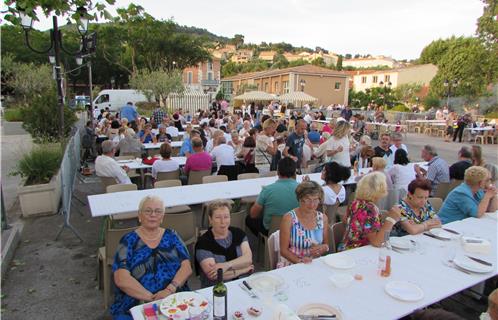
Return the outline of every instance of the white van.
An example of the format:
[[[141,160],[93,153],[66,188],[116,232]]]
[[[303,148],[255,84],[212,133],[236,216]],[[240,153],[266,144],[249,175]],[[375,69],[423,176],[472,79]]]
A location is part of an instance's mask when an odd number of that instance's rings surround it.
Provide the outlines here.
[[[134,89],[117,89],[115,90],[102,90],[96,98],[94,99],[93,103],[94,109],[96,106],[100,110],[109,107],[111,111],[119,111],[119,109],[127,104],[127,102],[132,102],[134,105],[138,102],[146,102],[148,101],[144,94]]]

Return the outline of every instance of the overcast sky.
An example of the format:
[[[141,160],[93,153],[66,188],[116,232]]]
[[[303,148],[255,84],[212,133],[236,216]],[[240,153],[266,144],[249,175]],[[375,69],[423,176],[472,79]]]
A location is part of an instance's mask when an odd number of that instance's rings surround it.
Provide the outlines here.
[[[433,40],[453,36],[470,36],[475,34],[477,18],[482,14],[483,4],[480,0],[254,0],[248,1],[226,0],[133,0],[117,0],[113,8],[126,7],[130,3],[140,4],[150,14],[158,19],[167,19],[172,17],[178,24],[199,27],[221,36],[232,37],[236,34],[244,34],[246,42],[256,43],[265,42],[286,42],[296,46],[314,47],[319,46],[339,54],[354,53],[392,56],[397,59],[408,59],[417,58],[423,48]],[[46,29],[51,25],[45,18],[34,26],[39,29]]]

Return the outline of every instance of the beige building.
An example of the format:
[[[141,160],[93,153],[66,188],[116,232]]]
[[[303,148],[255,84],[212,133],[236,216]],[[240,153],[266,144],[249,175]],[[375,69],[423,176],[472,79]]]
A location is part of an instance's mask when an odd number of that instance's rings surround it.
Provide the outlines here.
[[[248,49],[241,49],[239,50],[238,50],[231,56],[230,61],[234,62],[238,64],[242,63],[246,63],[250,61],[252,59],[253,55],[253,51]]]
[[[365,89],[391,84],[390,88],[395,88],[400,85],[412,83],[413,84],[420,84],[423,86],[428,86],[433,77],[436,75],[438,69],[435,65],[429,64],[422,65],[416,65],[408,67],[387,70],[368,72],[369,73],[359,72],[353,76],[353,88],[357,91],[364,91]]]
[[[380,56],[363,58],[348,59],[344,59],[342,64],[344,68],[345,67],[349,66],[357,68],[368,68],[385,66],[391,68],[396,68],[400,66],[395,60],[390,57]]]
[[[301,59],[308,62],[312,62],[314,60],[318,58],[322,58],[327,66],[331,65],[331,64],[335,65],[337,64],[338,56],[333,54],[328,54],[321,52],[316,53],[302,52],[298,54],[295,54],[287,52],[283,54],[289,62],[292,62]]]
[[[261,51],[259,55],[259,59],[269,62],[273,62],[273,60],[277,52],[272,50],[273,51]]]
[[[315,105],[348,104],[348,75],[342,72],[332,70],[312,65],[304,65],[302,66],[242,74],[222,79],[222,89],[225,94],[231,96],[242,93],[242,89],[249,86],[261,91],[278,95],[299,91],[303,91],[308,94],[318,99]]]

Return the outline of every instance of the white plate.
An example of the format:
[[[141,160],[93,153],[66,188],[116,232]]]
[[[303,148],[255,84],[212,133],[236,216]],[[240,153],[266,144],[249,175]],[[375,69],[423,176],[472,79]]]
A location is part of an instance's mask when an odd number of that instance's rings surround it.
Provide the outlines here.
[[[343,319],[341,312],[336,308],[326,304],[316,303],[311,303],[302,306],[298,309],[297,314],[300,315],[308,315],[312,316],[321,315],[336,315],[336,319],[340,320]]]
[[[412,302],[421,300],[425,296],[421,288],[415,284],[410,282],[404,281],[392,281],[386,284],[385,289],[386,293],[392,297],[399,300],[408,302]]]
[[[269,273],[257,273],[247,278],[247,281],[252,288],[260,292],[270,292],[277,293],[285,285],[285,281],[282,277]]]
[[[349,269],[354,268],[356,264],[355,263],[354,259],[349,256],[345,254],[333,254],[329,255],[324,258],[324,262],[329,266],[333,268],[340,269]]]
[[[389,241],[392,247],[403,250],[408,250],[412,248],[412,244],[411,243],[408,239],[400,237],[391,237],[390,236]]]
[[[434,229],[430,229],[429,232],[430,233],[438,237],[446,239],[452,239],[457,238],[461,236],[461,234],[455,234],[448,232],[441,228],[432,228]]]
[[[461,257],[456,257],[453,261],[456,265],[466,270],[477,273],[487,273],[493,271],[493,266],[487,266],[478,262],[474,261],[471,259],[465,256],[459,256]]]
[[[173,319],[185,319],[192,316],[200,315],[204,313],[209,313],[209,304],[208,300],[201,295],[197,293],[193,292],[180,292],[171,295],[162,300],[159,307],[162,314]]]
[[[336,273],[329,277],[329,278],[336,287],[341,288],[345,288],[349,286],[354,280],[354,278],[351,274],[347,273]]]

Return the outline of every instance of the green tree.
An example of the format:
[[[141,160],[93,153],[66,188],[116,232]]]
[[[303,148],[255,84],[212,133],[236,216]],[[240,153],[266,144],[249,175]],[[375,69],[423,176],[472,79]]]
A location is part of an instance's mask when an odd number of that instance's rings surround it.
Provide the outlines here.
[[[39,20],[36,14],[36,10],[40,9],[44,16],[54,15],[58,16],[69,15],[75,20],[78,20],[79,14],[76,9],[83,6],[89,11],[87,14],[87,18],[92,19],[96,19],[99,17],[105,19],[109,19],[112,17],[106,9],[106,4],[111,5],[115,3],[115,0],[106,0],[97,2],[90,0],[17,0],[6,0],[5,3],[7,6],[7,13],[4,18],[14,24],[20,24],[20,20],[18,14],[20,10],[24,10],[29,15],[36,20]],[[95,11],[93,15],[91,11]]]
[[[60,124],[60,115],[58,111],[56,113],[56,106],[59,104],[54,86],[50,90],[46,91],[42,94],[35,97],[28,107],[22,108],[23,128],[31,134],[35,138],[37,142],[44,141],[57,141],[59,137]],[[72,126],[76,122],[77,118],[73,110],[66,106],[64,108],[64,135],[67,136],[70,134]]]
[[[343,56],[341,55],[339,55],[338,58],[336,65],[336,70],[341,71],[343,68]]]
[[[241,47],[244,43],[244,35],[239,34],[235,34],[233,38],[230,41],[230,43],[236,46],[236,48],[237,48]]]
[[[174,93],[182,95],[184,91],[183,78],[181,70],[161,71],[163,70],[150,71],[147,69],[141,69],[130,78],[130,85],[143,93],[149,100],[153,95],[157,101],[161,100],[163,104],[166,105],[169,94]]]
[[[310,63],[309,62],[301,58],[300,59],[289,62],[289,67],[293,67],[305,65]]]
[[[326,67],[326,64],[323,58],[321,57],[319,57],[311,61],[311,64],[317,66]]]
[[[280,69],[285,68],[289,66],[289,62],[283,54],[278,53],[274,56],[273,60],[272,69]]]
[[[479,37],[485,45],[496,52],[497,47],[498,31],[498,23],[496,22],[496,18],[498,15],[498,6],[496,0],[481,0],[484,4],[483,14],[478,20],[477,29],[477,33]]]
[[[416,101],[416,97],[420,92],[422,88],[422,84],[408,83],[406,84],[402,84],[397,86],[396,88],[392,89],[392,93],[394,97],[397,101],[401,101],[405,103],[412,102]]]
[[[5,55],[2,60],[2,77],[6,86],[12,89],[16,96],[21,97],[24,105],[28,104],[37,96],[54,88],[54,82],[52,78],[52,67],[46,64],[38,66],[33,64],[19,63],[14,61],[11,55]]]
[[[237,74],[240,73],[241,70],[240,65],[234,62],[230,61],[229,61],[223,65],[221,69],[222,78],[223,77],[229,77]]]

